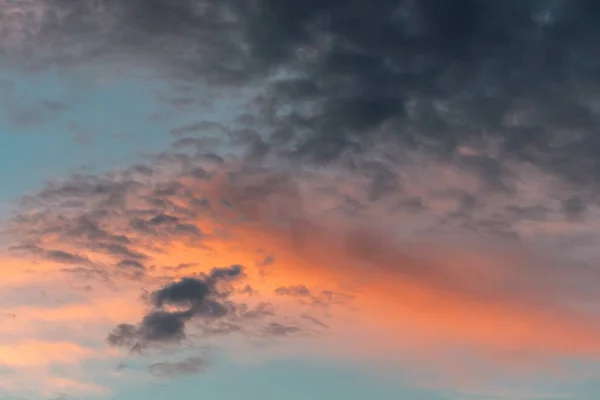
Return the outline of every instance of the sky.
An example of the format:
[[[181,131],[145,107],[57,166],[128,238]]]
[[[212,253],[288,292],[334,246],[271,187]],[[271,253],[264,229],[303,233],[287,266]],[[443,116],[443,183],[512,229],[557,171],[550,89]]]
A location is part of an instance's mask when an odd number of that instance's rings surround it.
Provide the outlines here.
[[[223,400],[359,400],[595,400],[600,389],[600,117],[600,3],[593,0],[181,0],[0,0],[0,398],[28,400],[159,400],[208,398]]]

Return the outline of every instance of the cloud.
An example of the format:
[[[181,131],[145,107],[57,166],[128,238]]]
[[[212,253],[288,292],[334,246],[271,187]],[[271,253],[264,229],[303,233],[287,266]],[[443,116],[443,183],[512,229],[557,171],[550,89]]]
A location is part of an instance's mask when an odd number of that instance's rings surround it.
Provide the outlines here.
[[[149,366],[149,370],[152,375],[159,377],[171,378],[183,375],[199,373],[205,371],[209,363],[206,359],[198,357],[192,357],[176,362],[163,362],[155,363]]]
[[[296,169],[273,171],[265,165],[233,161],[210,165],[205,158],[180,154],[148,168],[166,171],[151,177],[127,170],[113,176],[117,181],[130,180],[121,193],[128,201],[105,203],[113,191],[82,191],[90,185],[77,176],[63,184],[69,191],[52,182],[52,190],[68,198],[74,193],[86,200],[79,206],[63,206],[63,197],[47,196],[47,189],[29,197],[30,210],[44,208],[44,212],[26,212],[9,223],[11,238],[64,248],[87,257],[97,267],[117,281],[123,279],[118,273],[129,258],[122,252],[108,252],[96,240],[81,236],[76,240],[62,234],[84,216],[111,237],[127,237],[127,248],[146,256],[153,265],[143,283],[152,288],[151,309],[138,324],[122,324],[108,337],[111,344],[130,348],[140,344],[179,342],[186,337],[185,329],[194,321],[215,320],[201,328],[208,332],[268,331],[268,326],[301,327],[295,321],[271,320],[257,327],[244,326],[236,318],[251,315],[229,289],[218,290],[218,286],[242,274],[241,266],[206,271],[197,266],[200,256],[182,256],[190,252],[221,261],[212,265],[232,263],[237,253],[245,265],[254,265],[258,248],[279,261],[262,273],[266,282],[290,271],[298,275],[269,289],[282,305],[288,295],[308,297],[310,305],[329,305],[372,304],[364,289],[382,285],[382,293],[368,289],[373,298],[392,296],[381,303],[403,304],[415,310],[394,311],[391,315],[411,317],[419,330],[437,326],[456,340],[500,347],[506,346],[495,333],[500,328],[490,321],[490,329],[480,327],[472,315],[480,315],[480,304],[498,312],[498,324],[553,326],[545,315],[553,309],[564,321],[560,331],[582,336],[580,341],[595,349],[594,341],[583,332],[594,315],[575,304],[597,301],[594,293],[595,271],[591,266],[548,261],[558,255],[552,251],[557,237],[547,239],[548,258],[533,248],[526,229],[542,228],[557,218],[567,221],[561,201],[550,198],[555,179],[543,171],[520,169],[538,182],[548,179],[548,185],[533,189],[523,186],[515,193],[498,193],[490,197],[488,191],[479,192],[478,177],[443,163],[434,164],[429,156],[413,156],[412,164],[396,174],[413,178],[383,197],[374,198],[369,194],[371,169],[357,169],[354,174],[333,167],[319,175]],[[181,222],[203,228],[205,235],[199,248],[165,229],[158,237],[132,226],[132,221],[143,221],[154,229]],[[446,325],[445,319],[421,321],[416,316],[432,312],[442,297],[450,315],[472,322],[462,324],[477,334]],[[427,207],[417,212],[395,207],[398,203],[418,196]],[[187,172],[201,166],[214,176],[206,181],[187,180]],[[508,346],[533,346],[529,331],[519,328],[520,340]],[[502,230],[518,232],[522,239],[518,245],[498,234]],[[557,336],[544,345],[561,352],[566,349]],[[455,225],[455,214],[463,212],[472,225]],[[294,271],[289,262],[300,256],[307,261]],[[262,293],[266,283],[254,282],[252,275],[247,283]],[[107,177],[90,177],[91,182],[103,181],[106,188],[114,186]],[[351,196],[357,208],[350,214],[343,208]],[[569,223],[574,227],[593,223],[589,220]],[[178,264],[190,266],[183,271],[169,267]],[[195,268],[199,275],[189,275]]]
[[[310,296],[310,291],[306,286],[302,285],[295,285],[297,286],[285,287],[280,287],[274,290],[277,295],[286,296],[292,296],[303,297]]]
[[[84,257],[61,250],[52,249],[48,250],[41,249],[41,248],[35,245],[29,244],[25,244],[23,245],[15,246],[10,249],[16,251],[24,251],[40,255],[45,258],[51,261],[59,263],[68,264],[80,264],[84,265],[89,264],[90,261],[85,257]]]
[[[13,59],[37,64],[50,59],[61,65],[100,64],[121,58],[127,63],[149,65],[196,86],[199,82],[220,87],[260,82],[264,87],[244,121],[256,121],[264,134],[255,135],[255,154],[282,153],[309,161],[332,161],[348,153],[359,154],[385,141],[429,152],[443,158],[457,151],[463,155],[462,164],[474,169],[499,188],[506,174],[504,162],[511,157],[530,162],[578,184],[593,182],[593,170],[598,144],[592,132],[598,117],[594,67],[598,64],[594,44],[600,32],[594,22],[599,10],[591,0],[526,3],[515,0],[484,4],[473,0],[377,1],[368,8],[358,1],[340,2],[333,0],[306,3],[300,13],[292,0],[284,1],[275,6],[268,1],[255,1],[252,6],[237,0],[216,3],[200,0],[140,2],[106,1],[94,5],[57,0],[37,0],[3,6],[3,51]],[[393,176],[380,169],[372,196],[379,196],[396,184]],[[199,121],[174,129],[175,135],[194,134],[214,128],[214,123]],[[488,137],[496,141],[496,154],[485,152]],[[79,21],[87,21],[84,30]]]
[[[4,398],[17,393],[22,396],[50,398],[60,392],[66,392],[74,396],[106,395],[106,388],[108,367],[119,355],[103,343],[106,334],[120,321],[137,318],[144,311],[137,301],[139,294],[135,287],[120,283],[118,292],[105,284],[96,284],[87,280],[75,279],[71,272],[62,272],[63,260],[46,260],[35,255],[31,258],[15,258],[3,253],[1,257],[3,267],[3,282],[0,286],[1,297],[0,312],[6,319],[0,328],[0,363],[14,372],[0,376],[0,392]],[[98,370],[90,372],[90,365],[99,366]],[[32,380],[38,383],[32,387]]]
[[[265,334],[271,336],[287,336],[295,334],[301,331],[300,327],[292,326],[288,326],[277,323],[270,323],[265,329]]]
[[[140,65],[157,71],[169,83],[185,83],[162,100],[176,107],[194,107],[194,94],[215,88],[221,99],[234,97],[244,104],[232,121],[194,119],[169,127],[174,146],[143,163],[103,174],[79,174],[54,182],[23,198],[5,229],[15,254],[38,263],[27,276],[8,273],[3,287],[42,277],[47,271],[68,270],[70,279],[95,285],[134,286],[148,290],[149,309],[117,326],[107,341],[124,348],[244,335],[249,339],[319,336],[317,351],[366,353],[366,357],[415,358],[429,366],[446,365],[447,353],[464,352],[497,365],[574,357],[597,359],[597,249],[600,244],[598,194],[598,71],[599,6],[591,0],[541,2],[442,0],[361,2],[357,0],[281,1],[125,1],[81,2],[39,0],[0,5],[1,51],[13,65],[103,68],[115,62],[134,75]],[[242,274],[236,263],[244,266],[246,292],[227,287]],[[63,104],[45,102],[45,113],[61,111]],[[211,265],[232,265],[226,269],[204,270]],[[459,366],[480,371],[466,361]],[[25,112],[23,122],[37,121]]]
[[[582,216],[585,211],[586,205],[581,197],[575,195],[570,197],[563,202],[563,210],[566,216],[572,219],[577,218]]]
[[[599,10],[590,0],[551,3],[509,1],[485,4],[469,0],[385,1],[375,2],[368,10],[359,2],[316,1],[303,5],[304,12],[289,12],[296,8],[293,0],[274,5],[260,0],[251,7],[240,1],[211,2],[186,0],[175,5],[165,1],[143,2],[109,1],[97,7],[60,2],[38,2],[18,14],[32,16],[9,25],[24,49],[51,48],[43,54],[70,62],[75,59],[91,62],[109,54],[135,54],[138,61],[165,68],[192,82],[223,86],[259,80],[266,89],[253,103],[255,112],[249,116],[265,128],[266,135],[254,135],[255,155],[275,153],[300,157],[304,161],[332,161],[348,153],[359,154],[385,142],[426,151],[442,158],[456,152],[463,154],[462,165],[475,170],[498,188],[506,176],[504,161],[513,158],[530,162],[576,183],[590,183],[594,174],[586,166],[594,164],[597,144],[592,131],[597,119],[594,67],[597,63],[593,44],[599,33],[593,21]],[[371,196],[379,197],[399,183],[386,168],[379,168]],[[180,135],[208,130],[207,122],[199,121],[173,131]],[[487,137],[496,141],[496,154],[485,151]],[[79,21],[88,20],[85,31],[79,26]],[[81,50],[76,54],[69,52],[76,44]]]
[[[77,370],[81,371],[83,362],[92,360],[101,361],[109,356],[91,347],[86,347],[67,341],[39,341],[32,339],[0,346],[0,363],[10,367],[11,371],[0,375],[0,393],[8,397],[12,393],[18,393],[22,395],[36,395],[52,396],[59,390],[88,395],[106,394],[106,388],[86,378],[81,378]],[[68,378],[55,371],[62,371],[69,374]],[[36,387],[32,389],[31,384],[32,379],[36,381]]]
[[[201,0],[137,2],[113,0],[91,5],[58,0],[36,0],[3,5],[3,52],[17,63],[41,64],[53,59],[60,65],[103,65],[119,58],[126,64],[149,65],[171,77],[181,78],[189,85],[207,84],[220,88],[258,83],[263,84],[247,115],[243,115],[246,143],[252,142],[253,156],[279,155],[304,162],[328,162],[354,154],[373,153],[383,142],[425,151],[443,159],[460,152],[462,166],[475,170],[497,189],[502,187],[507,174],[505,163],[511,159],[530,162],[577,185],[593,183],[598,144],[593,133],[598,117],[594,66],[598,65],[594,44],[600,32],[594,22],[599,10],[591,0],[522,3],[516,0],[484,4],[473,0],[377,1],[367,9],[361,2],[315,1],[303,5],[304,12],[290,12],[297,7],[293,0],[284,1],[275,6],[267,1],[255,1],[252,6],[237,0],[216,3]],[[383,163],[374,170],[372,196],[381,196],[401,183]],[[220,121],[197,121],[173,130],[174,135],[196,134],[220,128]],[[495,142],[495,150],[486,149],[488,140]],[[241,130],[225,128],[225,132],[241,134]]]
[[[137,261],[128,259],[125,259],[116,264],[120,267],[129,268],[133,268],[141,270],[145,269],[144,265]]]
[[[542,371],[568,357],[596,360],[600,346],[595,310],[586,305],[597,302],[595,265],[570,258],[582,243],[559,248],[558,244],[582,230],[594,232],[599,210],[590,203],[583,218],[571,218],[563,213],[564,202],[551,194],[564,183],[546,172],[517,163],[513,167],[527,182],[513,181],[516,192],[482,190],[477,175],[422,154],[409,153],[406,166],[393,171],[404,183],[381,196],[371,197],[372,177],[370,168],[352,170],[334,165],[320,171],[277,163],[275,168],[266,163],[232,157],[213,163],[204,157],[172,152],[147,165],[153,175],[138,174],[139,167],[89,177],[89,183],[80,176],[49,184],[56,195],[48,196],[48,189],[30,195],[6,226],[7,237],[17,248],[35,242],[35,252],[14,252],[26,260],[35,259],[30,276],[40,280],[50,264],[58,271],[67,260],[51,256],[54,249],[87,258],[89,267],[102,271],[102,275],[81,277],[72,271],[63,275],[82,285],[115,288],[110,297],[117,300],[120,287],[135,287],[128,300],[136,311],[121,318],[115,312],[128,306],[118,305],[97,331],[116,350],[140,350],[142,358],[159,348],[168,351],[182,344],[192,347],[210,343],[230,350],[231,343],[268,344],[259,351],[293,353],[301,350],[307,357],[340,357],[363,366],[410,363],[421,371],[436,371],[445,377],[477,371],[480,375],[503,376],[528,364]],[[114,191],[81,190],[96,181],[113,188],[111,181],[131,181],[121,190],[122,201],[108,201]],[[200,241],[190,241],[170,229],[176,224],[191,224],[204,233]],[[146,258],[131,258],[121,252],[108,251],[98,243],[117,243]],[[212,178],[200,181],[189,176],[189,171],[202,167]],[[103,234],[71,235],[72,229],[83,225],[90,231]],[[399,206],[417,197],[422,205],[417,209]],[[87,326],[95,322],[95,313],[81,311]],[[457,353],[470,355],[463,363],[449,363]],[[501,230],[519,233],[518,241],[499,235]],[[73,324],[56,319],[56,325],[69,332]],[[127,268],[144,271],[140,277],[122,273]],[[267,257],[275,261],[266,267],[259,263]],[[241,289],[248,284],[253,289],[251,297]],[[75,194],[81,203],[64,203]],[[95,299],[94,289],[85,295]],[[147,294],[139,301],[142,288]]]
[[[223,281],[227,281],[242,276],[242,267],[237,264],[230,267],[220,268],[213,268],[210,273],[199,278],[193,278],[187,277],[169,284],[162,288],[153,292],[150,297],[154,309],[144,317],[139,325],[121,324],[108,336],[108,341],[111,345],[139,350],[155,343],[166,342],[178,342],[186,337],[185,332],[186,323],[195,318],[222,318],[232,311],[233,303],[224,302],[228,294],[219,292],[218,284]],[[169,311],[168,306],[177,307],[184,307],[182,311]]]
[[[12,345],[0,347],[0,362],[5,365],[10,365],[18,367],[27,366],[38,366],[47,363],[73,363],[88,357],[93,354],[93,350],[84,348],[72,343],[66,342],[60,342],[54,343],[29,341],[31,342],[24,342],[17,346]]]

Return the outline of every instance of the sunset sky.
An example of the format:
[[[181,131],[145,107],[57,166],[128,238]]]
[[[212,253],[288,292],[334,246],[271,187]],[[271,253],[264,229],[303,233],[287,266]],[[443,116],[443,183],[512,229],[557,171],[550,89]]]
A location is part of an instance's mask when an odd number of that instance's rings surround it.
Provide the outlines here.
[[[172,400],[176,399],[261,400],[596,400],[600,391],[600,57],[600,2],[591,0],[0,0],[0,399],[49,400]]]

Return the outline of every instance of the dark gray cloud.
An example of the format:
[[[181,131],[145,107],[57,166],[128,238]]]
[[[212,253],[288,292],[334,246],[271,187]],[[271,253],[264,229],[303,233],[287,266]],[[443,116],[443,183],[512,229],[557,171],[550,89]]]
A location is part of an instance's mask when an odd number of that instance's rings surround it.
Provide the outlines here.
[[[132,259],[143,260],[147,259],[149,257],[137,251],[129,248],[123,245],[116,243],[112,243],[101,242],[94,244],[95,249],[101,252],[117,257],[127,257]]]
[[[261,302],[255,308],[249,309],[246,305],[242,305],[242,306],[238,308],[238,313],[241,319],[246,320],[258,319],[262,318],[266,316],[275,316],[275,308],[271,303]]]
[[[87,258],[60,250],[50,250],[46,252],[45,256],[51,260],[57,262],[72,264],[85,264],[89,262]]]
[[[139,343],[145,345],[148,343],[174,341],[179,341],[185,337],[184,329],[185,327],[185,322],[191,318],[191,312],[175,312],[153,311],[144,317],[136,334],[143,340]]]
[[[16,13],[3,13],[3,37],[0,49],[16,61],[24,62],[35,68],[41,68],[44,62],[52,61],[62,66],[101,63],[111,60],[140,62],[145,60],[167,69],[172,74],[190,77],[203,70],[213,80],[224,82],[235,80],[239,81],[246,76],[245,69],[248,63],[243,61],[246,57],[238,39],[242,30],[235,17],[241,10],[233,10],[231,2],[217,3],[210,1],[185,0],[176,4],[165,1],[140,1],[107,0],[94,4],[63,0],[49,0],[37,2],[23,2],[12,7]],[[207,40],[199,40],[202,36]]]
[[[210,361],[201,357],[190,357],[183,360],[174,362],[162,362],[151,364],[148,368],[149,371],[153,376],[165,378],[172,378],[184,375],[194,374],[206,371],[206,370],[210,365]]]
[[[77,33],[89,39],[80,57],[94,57],[128,47],[191,78],[213,83],[236,83],[266,76],[278,68],[288,69],[290,78],[277,79],[255,103],[259,112],[243,121],[258,120],[272,126],[270,138],[255,143],[259,155],[272,150],[290,152],[307,160],[328,161],[346,152],[363,151],[382,138],[446,155],[466,141],[476,143],[487,135],[502,138],[501,154],[532,161],[576,181],[595,179],[593,172],[576,173],[595,163],[598,144],[593,131],[597,121],[595,73],[599,62],[594,45],[600,31],[594,22],[599,10],[592,0],[541,2],[462,0],[445,1],[379,0],[366,7],[363,2],[330,0],[305,2],[299,8],[295,1],[272,2],[265,0],[250,2],[231,0],[217,2],[184,0],[176,5],[166,1],[130,2],[112,0],[95,9],[65,1],[52,2],[55,9],[64,10],[60,26],[49,12],[33,40],[61,37],[63,54]],[[491,180],[499,180],[504,172],[497,159],[479,154],[464,160]],[[372,196],[377,199],[399,183],[385,168],[374,174]],[[215,129],[215,123],[201,121],[172,131],[179,135]],[[309,105],[309,112],[284,112],[292,105]]]
[[[382,141],[392,141],[445,156],[456,151],[462,143],[483,141],[484,135],[501,138],[500,159],[481,154],[465,157],[466,168],[478,170],[486,180],[501,180],[504,173],[502,159],[513,156],[535,163],[574,181],[586,182],[597,177],[593,172],[578,173],[598,161],[591,148],[598,148],[595,131],[599,116],[595,104],[598,92],[596,84],[584,91],[582,87],[594,80],[599,60],[592,49],[600,31],[591,21],[599,10],[591,1],[554,2],[499,2],[468,0],[382,1],[372,2],[368,8],[360,1],[328,1],[305,4],[303,13],[289,12],[294,2],[284,2],[275,7],[264,6],[260,32],[265,34],[251,36],[257,58],[296,66],[300,78],[282,79],[261,99],[265,111],[264,117],[274,128],[269,143],[307,161],[331,161],[346,153],[363,153]],[[374,174],[372,196],[377,198],[395,186],[395,178],[384,169]],[[314,106],[308,113],[284,112],[290,104],[303,104],[307,102]],[[300,50],[310,54],[305,63],[292,61]],[[577,138],[566,131],[578,130]]]
[[[160,214],[147,221],[151,225],[159,225],[178,222],[179,220],[177,217],[164,214]]]
[[[156,307],[161,307],[167,303],[178,305],[191,303],[197,301],[202,302],[212,289],[210,284],[205,281],[198,280],[194,278],[183,278],[182,280],[173,283],[157,291],[152,294],[152,301]]]
[[[61,250],[53,249],[44,249],[34,244],[24,244],[22,245],[14,246],[9,249],[15,252],[24,252],[40,256],[54,262],[66,264],[81,264],[86,265],[90,263],[90,261],[87,257]]]
[[[515,159],[533,163],[579,185],[597,181],[599,142],[597,133],[600,59],[596,50],[600,29],[596,23],[600,10],[594,0],[519,1],[461,0],[376,0],[366,5],[361,0],[256,1],[226,0],[141,1],[105,0],[97,4],[67,0],[46,0],[35,13],[32,4],[24,3],[18,17],[6,23],[2,50],[13,59],[48,63],[48,58],[58,60],[60,65],[85,62],[92,64],[130,53],[130,61],[153,65],[188,80],[187,86],[201,82],[220,86],[262,81],[263,91],[239,120],[244,129],[223,129],[218,122],[200,121],[172,130],[178,136],[217,130],[219,136],[233,134],[248,146],[252,160],[272,155],[294,156],[303,161],[330,162],[348,154],[364,154],[385,141],[431,153],[445,160],[466,144],[477,147],[490,139],[497,139],[499,149],[494,157],[482,151],[461,157],[461,166],[477,171],[492,187],[508,189],[506,160]],[[372,171],[371,198],[377,199],[399,188],[402,183],[384,163]]]
[[[107,338],[108,343],[113,346],[134,348],[133,347],[137,344],[138,330],[134,325],[128,324],[120,324],[111,332]]]
[[[24,255],[31,254],[53,261],[67,263],[94,264],[94,259],[103,259],[107,255],[115,260],[112,264],[119,267],[133,267],[142,270],[151,264],[151,253],[161,252],[166,244],[174,240],[196,246],[202,246],[202,242],[207,236],[198,224],[198,214],[211,211],[209,202],[179,183],[177,174],[150,181],[146,170],[151,171],[160,164],[153,164],[149,166],[137,165],[119,172],[100,175],[74,175],[61,181],[49,181],[45,187],[36,193],[25,196],[20,203],[19,210],[9,222],[2,227],[3,232],[13,240],[12,250]],[[201,167],[198,160],[183,158],[181,167],[181,176],[188,176],[188,171]],[[126,202],[134,198],[135,204]],[[95,265],[104,269],[104,265]]]
[[[295,285],[297,286],[280,287],[275,289],[275,293],[278,295],[283,296],[306,297],[310,296],[311,294],[310,290],[306,286],[302,285]]]
[[[63,232],[63,236],[69,236],[73,238],[82,237],[86,237],[88,240],[93,241],[103,240],[116,243],[125,244],[129,243],[129,239],[123,235],[116,235],[108,233],[107,231],[99,227],[98,224],[85,215],[83,215],[70,222]]]
[[[150,347],[168,344],[178,344],[185,340],[237,334],[253,337],[291,337],[301,334],[319,333],[324,329],[329,329],[327,325],[314,316],[304,315],[296,321],[280,317],[272,304],[263,302],[252,306],[239,302],[234,302],[229,299],[230,292],[219,289],[219,284],[243,277],[243,268],[239,265],[233,265],[229,267],[214,268],[207,274],[203,274],[199,277],[188,277],[168,284],[150,294],[149,298],[152,308],[138,324],[123,323],[117,326],[107,337],[107,342],[112,346],[130,349],[132,351],[142,351]],[[190,329],[194,331],[190,336],[185,332]],[[303,319],[310,323],[303,323]]]
[[[274,292],[279,296],[286,296],[295,298],[299,300],[300,304],[312,306],[322,307],[326,309],[336,305],[347,306],[351,306],[353,299],[352,295],[345,293],[336,292],[329,290],[324,290],[319,293],[314,293],[304,285],[296,285],[290,286],[276,288]],[[305,315],[302,317],[323,328],[327,327],[326,325],[313,316]]]
[[[563,201],[563,211],[568,218],[573,219],[581,217],[584,213],[586,209],[585,201],[580,196],[574,195]]]
[[[46,186],[34,196],[25,196],[23,200],[26,204],[35,205],[41,205],[46,202],[59,201],[79,200],[84,199],[103,206],[116,206],[123,205],[124,197],[125,193],[132,193],[140,183],[133,179],[126,179],[121,181],[117,181],[109,175],[76,174],[71,176],[68,180],[47,182]]]
[[[267,255],[263,260],[258,262],[257,265],[257,266],[262,267],[266,267],[274,264],[275,262],[275,257],[272,255]]]
[[[196,133],[200,133],[204,134],[208,131],[216,133],[221,134],[227,133],[227,128],[221,124],[213,121],[200,121],[194,123],[178,127],[171,130],[170,134],[177,136]]]
[[[279,323],[274,322],[267,325],[264,329],[264,334],[267,336],[275,336],[273,337],[281,336],[285,337],[297,334],[302,333],[302,329],[298,326],[286,325]]]
[[[213,268],[208,275],[206,279],[210,282],[215,282],[221,280],[225,280],[225,281],[239,277],[243,274],[243,266],[239,265],[240,264],[236,264],[226,268]]]
[[[153,292],[150,297],[153,308],[142,320],[137,326],[129,324],[122,324],[116,327],[109,335],[107,339],[109,343],[114,346],[141,349],[157,343],[179,342],[186,337],[185,332],[186,323],[192,319],[204,318],[211,319],[223,318],[235,309],[235,304],[226,301],[227,294],[220,291],[218,286],[221,282],[231,280],[243,276],[243,269],[239,264],[228,267],[220,268],[213,268],[210,273],[197,278],[188,277],[166,285],[162,288]],[[166,311],[165,306],[173,306],[182,308],[182,311]]]
[[[322,328],[328,329],[329,327],[328,325],[323,322],[319,319],[310,315],[304,315],[301,317]]]
[[[120,261],[117,265],[120,267],[127,268],[133,268],[135,269],[144,270],[146,267],[138,261],[129,259],[125,259]]]

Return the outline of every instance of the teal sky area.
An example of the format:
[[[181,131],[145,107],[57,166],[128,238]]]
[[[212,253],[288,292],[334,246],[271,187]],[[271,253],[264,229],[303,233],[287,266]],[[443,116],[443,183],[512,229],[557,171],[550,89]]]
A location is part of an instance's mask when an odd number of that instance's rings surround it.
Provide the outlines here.
[[[111,398],[116,400],[127,399],[167,399],[171,396],[179,396],[183,398],[189,398],[200,394],[209,395],[213,394],[223,399],[233,399],[243,397],[248,399],[283,398],[293,400],[328,399],[359,399],[372,397],[383,400],[394,400],[400,398],[408,398],[416,400],[444,400],[448,398],[430,392],[407,388],[403,385],[371,377],[351,367],[332,363],[320,364],[291,359],[272,362],[266,362],[262,365],[226,365],[218,366],[202,377],[187,377],[176,379],[176,381],[151,384],[146,387],[136,387],[128,388]]]
[[[0,99],[0,135],[2,142],[3,156],[0,162],[0,178],[5,184],[0,191],[0,201],[6,201],[39,188],[47,180],[60,179],[71,173],[104,172],[145,160],[165,150],[177,138],[169,134],[172,129],[204,120],[226,121],[235,111],[235,106],[226,100],[210,104],[202,101],[202,88],[193,88],[191,104],[177,106],[172,103],[183,96],[179,93],[174,93],[170,83],[138,74],[123,78],[113,76],[95,81],[93,72],[61,71],[50,69],[33,73],[8,70],[2,73],[3,90]]]

